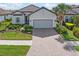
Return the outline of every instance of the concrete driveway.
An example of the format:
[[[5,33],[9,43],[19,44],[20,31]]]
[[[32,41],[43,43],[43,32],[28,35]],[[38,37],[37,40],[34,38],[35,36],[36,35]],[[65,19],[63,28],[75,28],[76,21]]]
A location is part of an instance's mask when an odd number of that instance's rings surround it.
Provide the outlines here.
[[[66,56],[75,55],[77,54],[72,51],[68,51],[64,49],[64,43],[59,42],[57,39],[59,35],[57,33],[54,29],[34,29],[33,32],[33,39],[32,46],[29,51],[27,55],[30,56]]]

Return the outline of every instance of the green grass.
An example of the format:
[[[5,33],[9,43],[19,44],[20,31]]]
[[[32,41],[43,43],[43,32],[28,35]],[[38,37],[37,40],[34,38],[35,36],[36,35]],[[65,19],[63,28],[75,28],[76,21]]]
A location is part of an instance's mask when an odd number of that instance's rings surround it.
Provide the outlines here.
[[[20,46],[8,45],[0,45],[0,56],[25,56],[26,55],[30,48],[30,46]]]
[[[73,48],[77,51],[79,51],[79,46],[73,46]]]
[[[0,33],[0,39],[3,40],[32,40],[32,34],[30,34],[19,32],[15,32],[13,31],[11,32],[12,31],[8,32]]]
[[[3,21],[0,23],[0,30],[5,30],[6,28],[10,23],[10,21],[5,21],[7,20]]]

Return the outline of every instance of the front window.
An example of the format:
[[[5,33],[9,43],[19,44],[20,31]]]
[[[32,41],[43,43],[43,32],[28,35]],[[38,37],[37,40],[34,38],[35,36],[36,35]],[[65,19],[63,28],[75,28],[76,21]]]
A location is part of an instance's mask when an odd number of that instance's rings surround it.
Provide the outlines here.
[[[65,22],[68,22],[68,18],[69,20],[68,16],[65,16]]]
[[[17,17],[16,20],[17,23],[21,22],[20,21],[19,17]]]
[[[65,18],[65,22],[72,22],[72,20],[71,16],[66,16]]]

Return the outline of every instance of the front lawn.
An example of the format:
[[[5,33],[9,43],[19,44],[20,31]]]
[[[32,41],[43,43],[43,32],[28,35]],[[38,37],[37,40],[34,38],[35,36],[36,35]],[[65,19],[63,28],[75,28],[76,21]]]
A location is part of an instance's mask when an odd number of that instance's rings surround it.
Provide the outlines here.
[[[73,48],[77,51],[79,51],[79,46],[73,46]]]
[[[20,46],[8,45],[0,45],[0,56],[25,56],[26,55],[30,48],[30,46]]]
[[[29,34],[20,32],[8,31],[10,32],[6,32],[0,33],[0,39],[3,40],[32,40],[32,34]]]
[[[11,23],[10,19],[9,21],[7,20],[0,22],[0,31],[3,30],[7,29],[5,28]]]

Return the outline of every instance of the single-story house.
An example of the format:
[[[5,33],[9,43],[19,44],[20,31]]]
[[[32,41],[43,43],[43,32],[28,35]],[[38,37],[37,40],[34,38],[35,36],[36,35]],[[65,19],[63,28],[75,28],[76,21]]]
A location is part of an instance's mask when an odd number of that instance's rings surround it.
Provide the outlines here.
[[[6,10],[0,9],[0,21],[2,21],[6,19],[12,19],[12,24],[27,24],[33,26],[35,28],[52,28],[56,26],[56,23],[55,22],[57,17],[55,13],[50,10],[46,9],[48,8],[42,7],[41,8],[34,5],[29,5],[25,7],[15,11],[10,10]]]
[[[0,21],[2,21],[6,19],[12,19],[12,24],[27,24],[33,26],[35,28],[52,28],[56,26],[56,23],[55,22],[57,18],[57,15],[53,12],[52,11],[47,9],[48,8],[43,7],[41,8],[34,5],[29,5],[25,7],[15,11],[16,10],[5,10],[0,8]],[[79,15],[79,5],[78,7],[74,7],[71,9],[66,11],[64,18],[64,21],[68,22],[72,22],[72,17],[75,15]]]
[[[55,13],[51,11],[44,7],[41,8],[37,10],[31,14],[29,16],[29,24],[33,26],[35,28],[52,28],[56,26],[56,23],[55,22],[57,17]]]
[[[44,7],[40,8],[36,6],[32,5],[29,5],[29,6],[22,9],[16,11],[12,13],[12,24],[27,24],[33,26],[35,28],[52,28],[56,26],[56,23],[55,22],[57,17],[55,13],[51,11]]]

